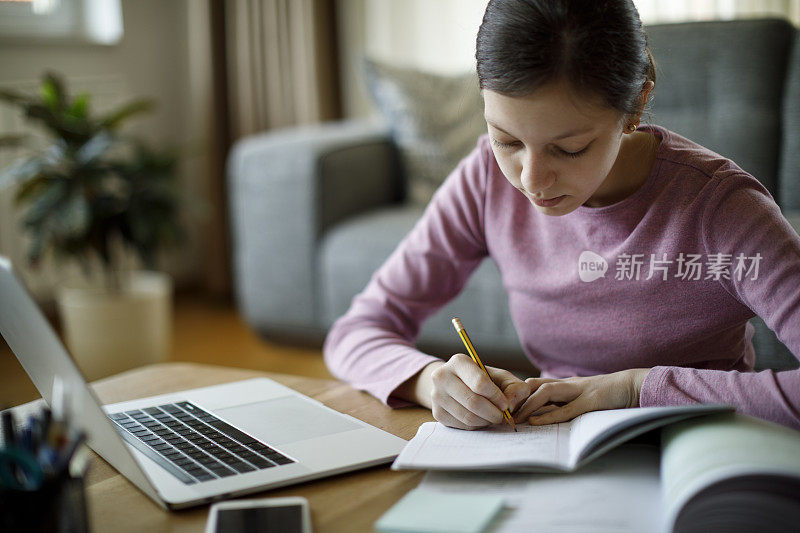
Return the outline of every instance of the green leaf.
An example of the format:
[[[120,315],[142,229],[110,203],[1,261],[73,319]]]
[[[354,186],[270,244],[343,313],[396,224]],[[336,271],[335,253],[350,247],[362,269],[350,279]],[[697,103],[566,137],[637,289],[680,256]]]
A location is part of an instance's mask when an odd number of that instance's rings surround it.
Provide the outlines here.
[[[42,193],[36,196],[31,202],[25,213],[23,220],[24,224],[29,227],[34,227],[42,223],[61,203],[67,195],[67,189],[65,180],[61,179],[52,179],[48,188],[44,189]]]
[[[136,114],[137,114],[149,111],[155,106],[155,102],[150,99],[138,99],[124,105],[120,108],[112,112],[100,120],[100,126],[103,128],[107,128],[111,129],[115,128],[124,120]]]
[[[57,217],[60,234],[71,239],[81,239],[87,232],[90,221],[90,209],[87,200],[84,196],[81,191],[74,191],[70,198],[58,208]]]
[[[68,117],[73,121],[82,121],[88,119],[88,111],[89,95],[86,93],[82,93],[75,98],[67,111]]]
[[[36,196],[44,192],[49,185],[48,181],[52,178],[44,173],[39,173],[39,174],[22,182],[15,195],[14,201],[17,205],[21,205],[32,200]]]
[[[59,113],[65,106],[66,96],[62,81],[58,75],[50,72],[45,74],[43,82],[40,88],[40,94],[42,101],[49,109],[55,113]]]
[[[37,157],[17,160],[8,167],[0,171],[0,189],[10,186],[20,181],[24,181],[35,177],[41,170],[43,163],[41,159]]]
[[[115,130],[132,116],[151,110],[155,102],[149,99],[136,99],[96,118],[90,114],[90,96],[84,93],[69,99],[61,79],[53,73],[43,78],[39,95],[27,96],[11,91],[0,91],[0,99],[20,108],[27,117],[43,126],[52,134],[53,142],[35,156],[16,162],[0,172],[0,185],[17,184],[15,203],[24,207],[22,222],[31,239],[28,250],[30,260],[35,263],[46,253],[54,253],[56,258],[76,260],[99,257],[105,268],[113,268],[114,256],[111,245],[119,241],[149,264],[153,263],[159,250],[176,242],[183,233],[179,218],[179,197],[176,176],[177,153],[152,150],[136,138],[120,137]],[[21,138],[0,137],[0,147],[16,145]]]
[[[37,103],[33,103],[25,106],[25,114],[28,118],[41,121],[49,129],[56,135],[60,137],[61,122],[58,116],[48,106]]]
[[[91,162],[106,153],[109,148],[114,144],[115,140],[107,131],[102,131],[94,136],[77,151],[75,155],[76,161],[81,164],[86,164]]]

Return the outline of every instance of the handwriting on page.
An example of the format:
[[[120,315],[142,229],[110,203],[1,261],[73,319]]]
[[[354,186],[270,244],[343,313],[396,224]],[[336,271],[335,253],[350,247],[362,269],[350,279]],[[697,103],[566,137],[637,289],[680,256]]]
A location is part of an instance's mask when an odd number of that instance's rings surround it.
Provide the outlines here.
[[[436,465],[443,468],[451,466],[495,466],[519,463],[563,463],[567,457],[561,457],[566,449],[564,440],[569,438],[568,427],[556,425],[544,426],[519,425],[516,433],[507,426],[499,425],[487,429],[472,431],[453,429],[437,423],[432,425],[431,431],[425,436],[419,447],[409,459],[414,464]]]

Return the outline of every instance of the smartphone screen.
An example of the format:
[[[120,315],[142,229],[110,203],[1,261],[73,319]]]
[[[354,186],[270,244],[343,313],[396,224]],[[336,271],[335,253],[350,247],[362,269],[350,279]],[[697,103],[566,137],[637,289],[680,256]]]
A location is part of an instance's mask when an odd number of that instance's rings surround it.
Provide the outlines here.
[[[285,506],[244,508],[240,509],[221,509],[217,511],[217,518],[216,533],[302,533],[302,507],[298,505],[289,505]]]

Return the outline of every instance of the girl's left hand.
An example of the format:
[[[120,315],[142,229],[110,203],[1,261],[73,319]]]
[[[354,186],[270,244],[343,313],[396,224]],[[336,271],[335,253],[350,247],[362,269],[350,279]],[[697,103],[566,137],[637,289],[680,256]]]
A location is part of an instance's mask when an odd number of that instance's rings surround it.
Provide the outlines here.
[[[532,425],[541,425],[566,422],[586,412],[598,410],[638,407],[641,387],[649,368],[620,371],[608,374],[586,377],[576,377],[561,379],[537,378],[529,378],[525,381],[532,386],[533,392],[528,398],[513,414],[516,423],[522,423],[527,421]]]

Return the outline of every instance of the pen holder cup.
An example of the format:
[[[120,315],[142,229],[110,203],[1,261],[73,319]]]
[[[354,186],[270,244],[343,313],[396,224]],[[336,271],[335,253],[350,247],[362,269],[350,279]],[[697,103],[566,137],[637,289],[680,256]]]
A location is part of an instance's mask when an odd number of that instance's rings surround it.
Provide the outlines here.
[[[65,473],[59,476],[46,479],[40,488],[32,491],[0,489],[0,532],[30,532],[85,533],[89,531],[88,525],[85,494],[83,477],[72,477]]]

